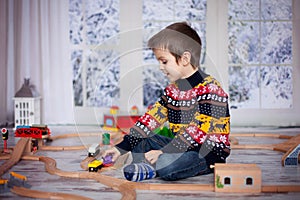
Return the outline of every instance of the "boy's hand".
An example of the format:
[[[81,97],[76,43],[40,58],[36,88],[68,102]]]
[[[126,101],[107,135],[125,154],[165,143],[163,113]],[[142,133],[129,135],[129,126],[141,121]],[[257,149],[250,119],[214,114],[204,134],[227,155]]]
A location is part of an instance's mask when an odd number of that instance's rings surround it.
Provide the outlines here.
[[[113,147],[105,151],[104,152],[102,155],[102,157],[106,157],[107,155],[111,155],[112,157],[112,162],[114,162],[119,158],[121,154],[117,148],[115,147]]]
[[[161,150],[152,150],[150,151],[146,153],[145,152],[145,156],[146,160],[152,164],[156,163],[157,159],[158,159],[159,155],[163,153]]]

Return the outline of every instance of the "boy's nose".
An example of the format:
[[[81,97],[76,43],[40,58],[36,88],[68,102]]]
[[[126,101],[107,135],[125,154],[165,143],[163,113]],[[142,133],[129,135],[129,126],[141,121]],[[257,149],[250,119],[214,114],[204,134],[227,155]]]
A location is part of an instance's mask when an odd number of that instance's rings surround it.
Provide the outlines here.
[[[165,69],[164,68],[164,67],[161,63],[159,66],[160,71],[161,70]]]

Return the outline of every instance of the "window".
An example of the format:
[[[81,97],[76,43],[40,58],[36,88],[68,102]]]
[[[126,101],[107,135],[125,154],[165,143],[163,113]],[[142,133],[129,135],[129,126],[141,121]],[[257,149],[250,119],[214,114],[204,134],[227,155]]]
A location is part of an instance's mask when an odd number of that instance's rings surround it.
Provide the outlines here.
[[[229,177],[225,177],[224,180],[224,185],[230,185],[231,183],[231,178]]]
[[[296,37],[300,32],[296,17],[293,13],[300,9],[300,3],[296,0],[229,0],[225,1],[189,0],[128,0],[124,1],[116,0],[70,0],[69,4],[70,28],[71,58],[73,73],[73,87],[75,111],[78,111],[78,117],[85,122],[92,123],[104,122],[100,113],[96,122],[87,117],[103,111],[102,107],[109,108],[112,104],[116,105],[120,104],[121,109],[129,109],[136,104],[142,110],[155,102],[168,81],[158,69],[158,63],[154,58],[152,52],[146,49],[147,40],[162,28],[176,21],[189,21],[200,35],[203,45],[201,59],[201,65],[206,71],[220,81],[224,88],[230,96],[231,113],[232,125],[246,126],[267,125],[286,126],[299,124],[300,103],[300,91],[296,87],[300,82],[297,77],[300,71],[298,56],[300,47],[299,39]],[[130,40],[134,48],[142,51],[138,61],[133,57],[122,59],[126,55],[122,51],[128,43],[119,34],[131,30],[132,22],[137,30],[138,36]],[[126,75],[127,71],[133,71],[131,66],[144,68],[138,72],[139,76],[135,81],[139,88],[128,86],[129,78],[124,81],[122,77]],[[127,13],[133,7],[136,12]],[[127,95],[132,96],[132,102],[128,100]],[[131,95],[136,90],[136,95]],[[125,73],[123,70],[125,61]]]
[[[249,177],[247,177],[246,180],[246,185],[253,185],[253,178]]]
[[[288,109],[293,107],[293,75],[292,38],[293,27],[292,20],[292,0],[281,0],[277,1],[269,0],[229,0],[228,8],[229,20],[228,28],[229,38],[229,91],[231,99],[231,108],[240,109],[246,108],[263,109]]]

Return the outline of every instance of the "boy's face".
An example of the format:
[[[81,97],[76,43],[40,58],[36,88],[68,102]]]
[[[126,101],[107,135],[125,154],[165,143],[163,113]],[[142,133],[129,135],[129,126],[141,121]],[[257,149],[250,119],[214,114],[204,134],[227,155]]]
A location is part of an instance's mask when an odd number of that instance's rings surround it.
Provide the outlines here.
[[[174,82],[179,79],[185,78],[185,74],[184,67],[180,59],[179,58],[178,65],[175,58],[168,50],[156,49],[153,50],[153,51],[156,57],[156,58],[159,62],[160,69],[167,77],[170,81],[170,82]]]

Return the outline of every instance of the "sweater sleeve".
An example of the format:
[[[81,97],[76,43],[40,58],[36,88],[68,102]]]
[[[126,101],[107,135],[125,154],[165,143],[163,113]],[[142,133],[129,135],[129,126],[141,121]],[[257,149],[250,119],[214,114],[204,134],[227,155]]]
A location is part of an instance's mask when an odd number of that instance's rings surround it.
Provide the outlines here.
[[[166,104],[163,99],[165,98],[161,97],[160,100],[155,103],[152,108],[148,110],[145,114],[140,117],[135,124],[130,130],[128,134],[124,136],[123,141],[116,145],[116,148],[123,154],[127,152],[132,150],[143,138],[146,138],[156,133],[152,132],[159,127],[167,121],[167,109],[164,105]]]

